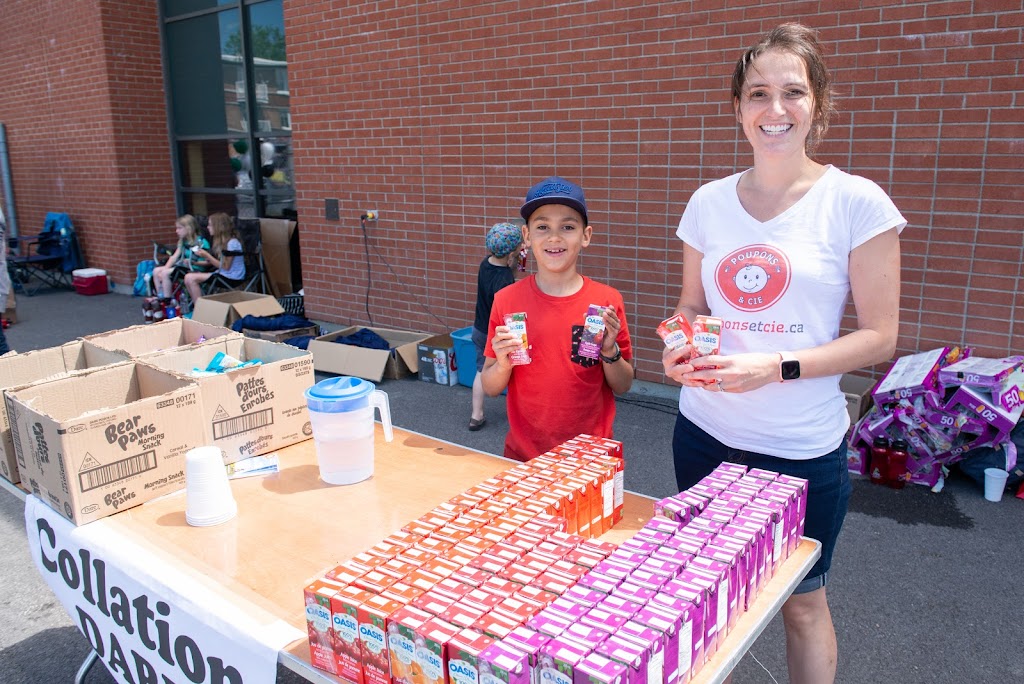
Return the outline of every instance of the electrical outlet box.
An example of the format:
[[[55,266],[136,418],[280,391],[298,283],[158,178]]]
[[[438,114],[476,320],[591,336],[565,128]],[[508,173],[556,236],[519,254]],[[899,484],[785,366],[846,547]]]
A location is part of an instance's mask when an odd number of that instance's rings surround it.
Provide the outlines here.
[[[376,210],[367,210],[363,212],[367,221],[375,221],[379,219],[379,212]]]
[[[336,221],[340,219],[339,210],[339,199],[325,199],[325,219],[327,220]]]

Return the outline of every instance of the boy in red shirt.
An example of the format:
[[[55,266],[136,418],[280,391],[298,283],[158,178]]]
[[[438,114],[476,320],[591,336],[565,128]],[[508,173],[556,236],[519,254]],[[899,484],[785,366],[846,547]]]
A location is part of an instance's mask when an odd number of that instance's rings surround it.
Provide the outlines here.
[[[552,176],[531,188],[521,209],[525,243],[532,251],[537,273],[499,291],[495,296],[489,323],[487,356],[481,378],[485,392],[495,397],[508,387],[507,407],[510,429],[505,442],[504,456],[522,461],[528,460],[581,433],[611,438],[615,411],[615,395],[628,391],[633,381],[632,351],[622,296],[616,289],[581,275],[577,270],[578,257],[591,240],[593,230],[589,224],[584,194],[580,187],[564,179]],[[604,306],[601,316],[605,329],[597,359],[580,354],[579,345],[589,305]],[[522,338],[509,331],[504,315],[524,312],[530,364],[514,365],[509,353],[522,348]]]

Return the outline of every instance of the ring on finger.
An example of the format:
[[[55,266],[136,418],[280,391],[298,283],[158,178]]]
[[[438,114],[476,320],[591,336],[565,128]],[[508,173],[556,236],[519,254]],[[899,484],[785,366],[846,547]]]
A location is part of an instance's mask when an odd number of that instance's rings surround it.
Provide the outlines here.
[[[718,391],[724,391],[721,378],[717,378],[715,382],[717,386]]]

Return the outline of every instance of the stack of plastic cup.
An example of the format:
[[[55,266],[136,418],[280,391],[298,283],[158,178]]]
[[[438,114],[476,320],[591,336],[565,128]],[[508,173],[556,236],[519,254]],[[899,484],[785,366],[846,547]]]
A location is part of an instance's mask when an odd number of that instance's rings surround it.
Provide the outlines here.
[[[204,446],[192,449],[186,453],[186,519],[189,524],[195,526],[210,526],[219,524],[231,519],[237,514],[237,505],[232,493],[223,460],[223,451],[217,446]]]

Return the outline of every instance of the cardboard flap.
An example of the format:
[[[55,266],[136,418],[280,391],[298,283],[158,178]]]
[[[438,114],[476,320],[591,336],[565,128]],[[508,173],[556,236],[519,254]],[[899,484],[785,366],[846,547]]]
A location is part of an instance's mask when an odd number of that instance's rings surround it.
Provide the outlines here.
[[[6,355],[0,359],[0,389],[16,387],[64,373],[67,369],[63,350],[60,346],[46,349],[33,351],[20,354]]]
[[[202,297],[195,303],[191,320],[204,323],[221,326],[229,326],[235,321],[247,315],[260,316],[274,316],[283,314],[284,310],[273,296],[243,291],[232,291],[224,293]]]

